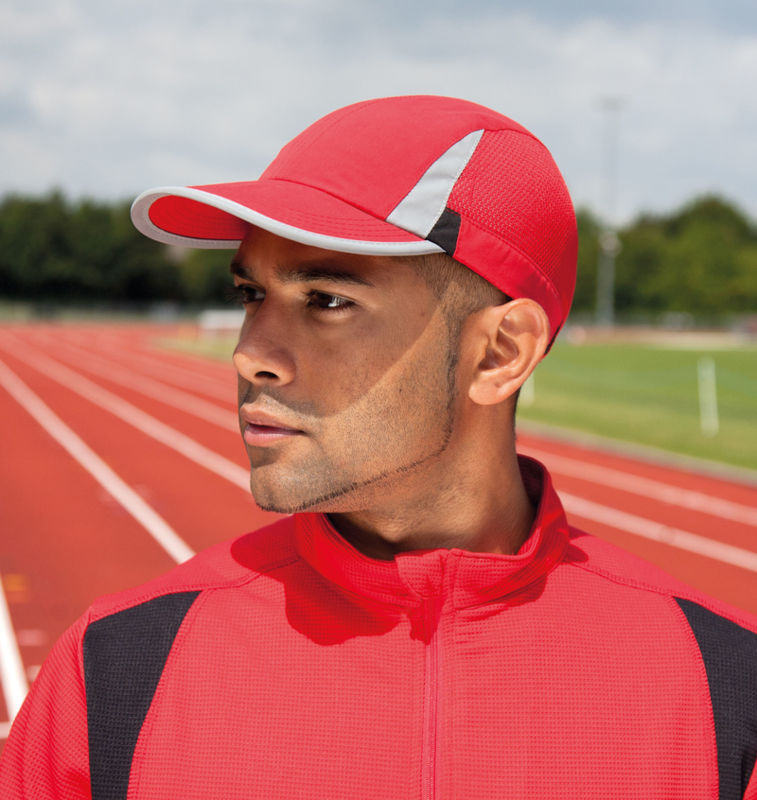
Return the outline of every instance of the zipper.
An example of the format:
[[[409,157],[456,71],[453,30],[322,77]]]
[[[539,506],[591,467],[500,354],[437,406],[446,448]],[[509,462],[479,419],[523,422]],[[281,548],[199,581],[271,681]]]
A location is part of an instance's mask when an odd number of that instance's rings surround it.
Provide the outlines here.
[[[425,621],[428,638],[425,657],[424,684],[424,706],[421,793],[422,800],[435,800],[437,793],[439,722],[439,665],[440,657],[439,634],[442,598],[436,597],[426,602]]]

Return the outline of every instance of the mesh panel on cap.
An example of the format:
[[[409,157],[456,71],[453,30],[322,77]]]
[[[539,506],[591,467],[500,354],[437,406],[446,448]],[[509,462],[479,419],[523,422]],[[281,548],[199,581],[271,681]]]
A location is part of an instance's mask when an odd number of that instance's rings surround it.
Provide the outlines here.
[[[533,261],[544,275],[554,283],[565,304],[569,305],[572,296],[575,270],[576,237],[573,207],[562,177],[545,147],[531,136],[516,131],[505,130],[486,132],[454,188],[448,202],[449,207],[513,246]]]

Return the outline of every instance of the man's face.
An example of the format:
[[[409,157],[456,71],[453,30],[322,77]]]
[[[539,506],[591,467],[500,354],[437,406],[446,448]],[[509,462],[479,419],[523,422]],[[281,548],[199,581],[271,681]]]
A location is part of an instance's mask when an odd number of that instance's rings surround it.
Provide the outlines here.
[[[251,490],[260,507],[288,513],[304,509],[335,512],[360,510],[401,483],[416,481],[421,488],[425,471],[437,468],[451,438],[455,408],[454,352],[450,350],[449,333],[438,301],[418,271],[400,259],[339,253],[296,243],[253,228],[232,262],[235,285],[247,312],[233,360],[238,373],[240,423],[251,466]]]

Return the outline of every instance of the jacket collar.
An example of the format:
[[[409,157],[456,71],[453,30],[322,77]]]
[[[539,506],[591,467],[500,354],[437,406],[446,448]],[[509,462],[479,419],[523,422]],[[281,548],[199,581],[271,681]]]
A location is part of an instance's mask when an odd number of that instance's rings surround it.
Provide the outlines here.
[[[462,608],[505,598],[543,578],[562,559],[568,540],[568,526],[564,511],[546,469],[537,461],[519,455],[519,464],[526,489],[537,509],[530,535],[515,555],[472,552],[454,548],[402,552],[390,561],[375,560],[364,555],[341,537],[324,514],[298,514],[295,519],[297,547],[303,558],[326,579],[359,598],[402,607],[416,606],[435,599]]]

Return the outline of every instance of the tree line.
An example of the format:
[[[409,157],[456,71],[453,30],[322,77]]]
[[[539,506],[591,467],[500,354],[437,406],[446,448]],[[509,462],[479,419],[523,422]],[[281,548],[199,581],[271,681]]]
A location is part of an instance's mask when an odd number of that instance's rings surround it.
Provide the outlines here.
[[[656,322],[665,315],[684,314],[703,324],[723,322],[736,317],[757,313],[757,225],[733,204],[717,195],[700,196],[669,214],[643,214],[617,231],[620,249],[616,256],[614,303],[619,320]],[[586,210],[579,210],[577,216],[579,235],[578,276],[573,310],[578,315],[592,311],[596,304],[597,269],[602,226],[598,218]]]
[[[23,301],[39,308],[103,306],[135,309],[162,302],[194,307],[224,304],[229,284],[229,251],[179,249],[157,244],[138,233],[129,221],[128,203],[88,200],[70,201],[57,191],[41,196],[7,195],[0,203],[0,301]],[[700,322],[722,322],[736,315],[757,314],[757,225],[724,197],[701,196],[669,214],[643,214],[617,231],[620,245],[615,268],[615,309],[619,321],[658,321],[665,314],[685,314]],[[599,218],[584,208],[577,212],[579,235],[579,267],[573,314],[587,319],[595,307],[599,241],[603,227]]]

